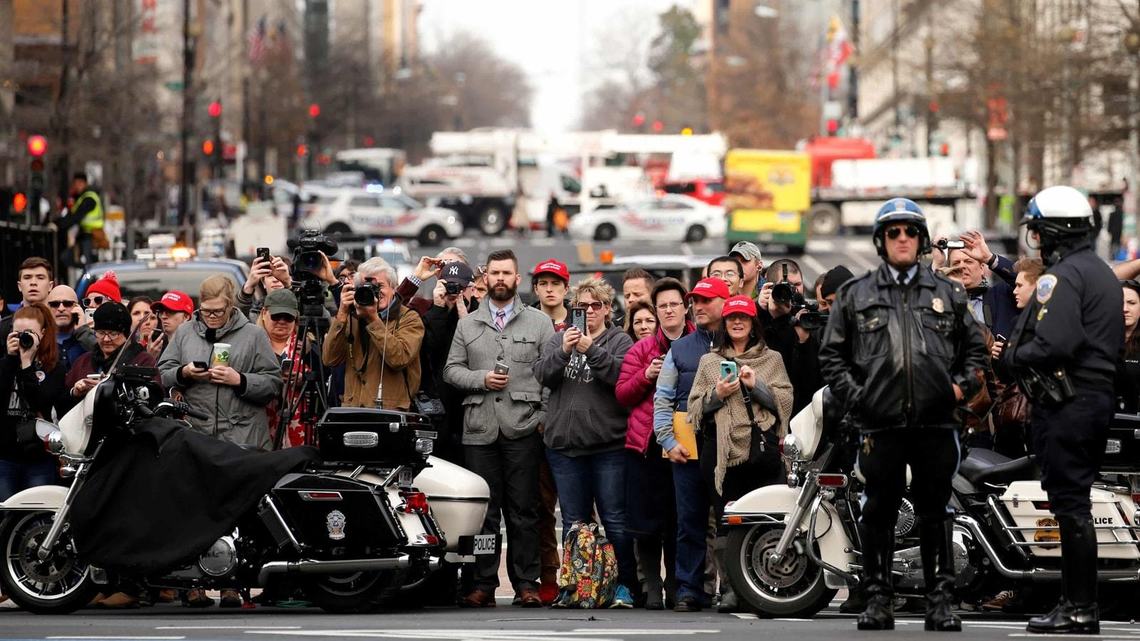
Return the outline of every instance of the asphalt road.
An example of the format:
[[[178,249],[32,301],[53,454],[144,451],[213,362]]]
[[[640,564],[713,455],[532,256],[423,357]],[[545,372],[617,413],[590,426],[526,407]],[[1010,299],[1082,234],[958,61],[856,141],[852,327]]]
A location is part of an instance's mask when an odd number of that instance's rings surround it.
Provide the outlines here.
[[[525,610],[500,603],[500,608],[478,610],[438,609],[335,617],[316,610],[288,610],[268,608],[234,611],[216,609],[189,611],[173,604],[126,612],[87,610],[68,616],[37,616],[13,610],[0,610],[0,639],[113,640],[197,641],[202,640],[290,641],[320,638],[426,639],[519,641],[546,639],[593,641],[656,639],[778,640],[829,641],[845,637],[882,638],[932,638],[924,632],[922,618],[913,615],[899,618],[894,633],[857,633],[853,618],[828,609],[812,620],[758,619],[752,614],[723,615],[712,612],[685,614],[639,610]],[[1024,619],[998,615],[967,614],[964,633],[952,637],[964,641],[1036,637],[1024,633]],[[1140,640],[1140,625],[1127,622],[1104,622],[1100,638]]]
[[[561,238],[548,238],[543,232],[521,237],[508,232],[499,237],[465,236],[450,243],[467,251],[470,261],[481,265],[490,251],[507,248],[513,249],[519,258],[520,269],[528,270],[543,260],[554,258],[566,263],[572,271],[581,264],[583,255],[596,257],[604,250],[612,250],[615,256],[656,255],[665,258],[680,256],[714,256],[724,254],[728,243],[722,239],[711,239],[698,243],[687,243],[617,240],[605,243],[590,243]],[[818,275],[839,264],[844,264],[856,275],[878,267],[879,259],[869,238],[861,236],[843,236],[810,240],[803,256],[795,257],[805,273],[805,282],[811,283]],[[764,262],[769,265],[777,258],[784,257],[782,253],[764,251]],[[428,251],[414,246],[410,249],[415,259]]]

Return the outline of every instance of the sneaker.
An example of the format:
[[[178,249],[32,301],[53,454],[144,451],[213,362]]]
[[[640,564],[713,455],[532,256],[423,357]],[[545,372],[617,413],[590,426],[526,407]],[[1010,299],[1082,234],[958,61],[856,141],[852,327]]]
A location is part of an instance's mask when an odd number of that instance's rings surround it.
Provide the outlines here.
[[[615,591],[614,598],[608,607],[612,609],[632,609],[634,606],[634,600],[628,589],[623,585],[618,585]]]
[[[672,610],[675,612],[701,612],[703,605],[701,600],[693,596],[684,596],[677,599],[676,603]]]
[[[1015,593],[1011,590],[1002,590],[990,599],[983,602],[980,606],[982,610],[989,611],[1001,611],[1013,600]]]
[[[8,597],[6,595],[0,594],[0,609],[19,609],[18,605]]]

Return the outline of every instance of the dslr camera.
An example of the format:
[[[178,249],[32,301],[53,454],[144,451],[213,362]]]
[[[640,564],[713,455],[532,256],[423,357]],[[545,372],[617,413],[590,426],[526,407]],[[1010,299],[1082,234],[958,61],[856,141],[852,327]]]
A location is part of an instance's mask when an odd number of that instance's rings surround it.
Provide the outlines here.
[[[35,337],[30,331],[24,330],[18,334],[18,343],[21,350],[30,350],[35,344]]]
[[[315,280],[319,279],[317,274],[322,267],[325,257],[334,255],[338,250],[337,242],[331,240],[317,230],[302,230],[295,241],[290,241],[290,246],[294,248],[292,276],[294,280]]]
[[[353,295],[353,299],[356,306],[375,306],[379,299],[379,287],[374,284],[365,282],[354,288]]]
[[[793,315],[806,306],[804,297],[797,291],[795,286],[788,280],[788,266],[785,262],[782,266],[782,275],[781,280],[773,285],[771,295],[774,302],[781,305],[790,306]]]

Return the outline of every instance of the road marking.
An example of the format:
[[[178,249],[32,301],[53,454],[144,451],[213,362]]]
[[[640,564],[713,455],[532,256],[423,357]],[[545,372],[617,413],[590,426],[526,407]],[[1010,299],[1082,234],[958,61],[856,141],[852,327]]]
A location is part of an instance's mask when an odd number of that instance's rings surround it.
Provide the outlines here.
[[[693,256],[693,251],[688,243],[681,243],[681,253],[686,256]]]
[[[105,640],[114,641],[121,640],[140,641],[144,640],[165,641],[175,641],[185,639],[185,636],[130,636],[106,635],[76,636],[73,635],[69,636],[48,636],[44,639],[55,640]]]
[[[833,241],[827,240],[813,240],[808,241],[807,248],[808,251],[825,253],[834,251],[835,245]]]
[[[418,639],[464,640],[475,639],[490,641],[530,641],[534,639],[555,638],[572,640],[577,639],[584,639],[588,641],[607,641],[612,638],[617,641],[626,636],[647,636],[656,637],[719,634],[720,629],[695,629],[691,630],[665,629],[650,630],[638,629],[591,629],[566,631],[536,630],[500,630],[480,631],[465,629],[429,629],[339,630],[307,630],[291,631],[247,630],[246,634],[281,634],[293,636]]]
[[[735,617],[739,619],[746,620],[755,620],[759,619],[758,615],[751,613],[730,613]]]
[[[819,261],[809,254],[806,254],[802,257],[805,264],[814,271],[817,275],[825,273],[827,270]]]
[[[861,256],[858,252],[853,252],[849,251],[844,254],[858,265],[862,269],[872,271],[876,269],[876,266],[866,259]],[[859,276],[858,272],[854,275]]]
[[[238,625],[232,626],[218,626],[202,625],[200,626],[156,626],[155,630],[244,630],[248,629],[267,630],[296,630],[301,629],[301,626],[286,626],[258,625],[242,626]]]

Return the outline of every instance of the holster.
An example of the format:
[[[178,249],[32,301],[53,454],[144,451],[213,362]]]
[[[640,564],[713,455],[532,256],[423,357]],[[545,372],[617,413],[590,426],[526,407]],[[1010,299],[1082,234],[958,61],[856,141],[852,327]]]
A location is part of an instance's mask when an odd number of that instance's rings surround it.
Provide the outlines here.
[[[1018,382],[1027,395],[1032,401],[1049,407],[1061,405],[1075,397],[1076,393],[1073,383],[1064,367],[1059,367],[1049,371],[1042,371],[1037,368],[1024,367],[1018,369],[1017,374]]]

